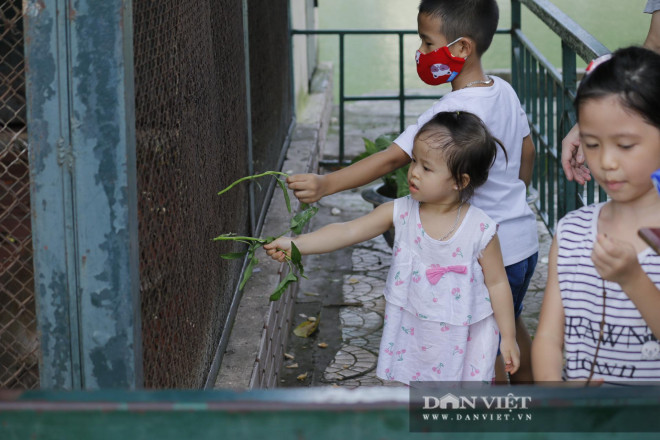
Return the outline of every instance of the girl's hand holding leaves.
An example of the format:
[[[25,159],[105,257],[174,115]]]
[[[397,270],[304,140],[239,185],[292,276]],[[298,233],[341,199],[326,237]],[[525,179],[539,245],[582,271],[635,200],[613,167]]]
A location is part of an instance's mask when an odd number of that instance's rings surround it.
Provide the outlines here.
[[[301,212],[294,216],[291,220],[289,229],[276,237],[261,238],[245,236],[239,236],[233,233],[227,233],[214,238],[214,241],[232,241],[242,243],[248,246],[246,251],[226,253],[220,256],[225,259],[235,259],[247,257],[248,263],[238,289],[243,289],[247,281],[251,276],[254,268],[258,263],[255,253],[259,247],[264,246],[268,255],[277,260],[282,262],[286,261],[289,267],[289,272],[276,288],[269,298],[273,301],[279,299],[290,284],[299,280],[295,270],[304,278],[304,270],[301,259],[301,253],[290,238],[280,238],[291,231],[299,235],[303,228],[316,213],[319,209],[303,203]],[[291,213],[290,199],[287,192],[285,181],[276,176],[289,177],[286,173],[269,171],[258,175],[247,176],[237,180],[218,193],[218,196],[226,192],[241,182],[267,176],[275,176],[278,185],[283,192],[286,206],[289,213]]]
[[[291,249],[292,239],[289,237],[282,237],[270,243],[268,243],[263,246],[268,256],[275,260],[280,262],[284,262],[289,256],[289,250]]]

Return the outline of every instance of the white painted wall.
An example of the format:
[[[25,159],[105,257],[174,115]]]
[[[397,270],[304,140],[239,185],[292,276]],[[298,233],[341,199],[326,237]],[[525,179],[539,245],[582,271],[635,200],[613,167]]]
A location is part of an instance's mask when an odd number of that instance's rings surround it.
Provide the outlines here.
[[[312,76],[317,60],[313,59],[316,53],[317,37],[313,36],[298,35],[293,38],[293,69],[296,112],[298,113],[302,108],[307,100],[309,92],[309,82]],[[317,8],[314,7],[314,0],[290,0],[291,22],[292,29],[316,29],[317,19]],[[309,51],[308,45],[313,45]]]

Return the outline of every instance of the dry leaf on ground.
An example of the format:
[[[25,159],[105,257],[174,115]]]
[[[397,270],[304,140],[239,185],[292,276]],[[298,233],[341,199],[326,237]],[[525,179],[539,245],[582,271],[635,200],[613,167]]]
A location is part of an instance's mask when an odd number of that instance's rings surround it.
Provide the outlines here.
[[[293,332],[296,336],[307,338],[308,337],[317,330],[320,320],[320,319],[314,317],[314,321],[308,320],[310,319],[304,321],[295,328]]]

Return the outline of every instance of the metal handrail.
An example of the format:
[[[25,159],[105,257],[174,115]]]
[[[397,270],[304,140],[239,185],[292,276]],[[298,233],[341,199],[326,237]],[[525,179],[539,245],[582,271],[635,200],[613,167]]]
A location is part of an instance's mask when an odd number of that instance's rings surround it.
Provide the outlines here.
[[[548,0],[511,0],[512,28],[512,84],[527,114],[537,154],[531,186],[539,194],[535,203],[538,213],[553,235],[557,221],[567,213],[583,205],[606,199],[606,194],[591,181],[583,188],[567,180],[561,166],[561,141],[576,122],[576,115],[573,106],[577,84],[577,73],[576,56],[587,62],[610,51],[606,47]],[[524,34],[521,29],[521,7],[522,3],[561,38],[562,55],[561,70],[552,65]]]

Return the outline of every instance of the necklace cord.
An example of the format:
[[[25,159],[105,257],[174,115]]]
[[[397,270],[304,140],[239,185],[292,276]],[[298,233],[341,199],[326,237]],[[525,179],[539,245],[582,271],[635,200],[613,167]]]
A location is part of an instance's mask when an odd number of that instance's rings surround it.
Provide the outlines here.
[[[478,84],[484,84],[486,85],[490,84],[494,81],[493,78],[486,74],[487,80],[478,80],[470,82],[463,87],[463,88],[467,88]]]
[[[455,230],[459,222],[460,218],[461,210],[464,203],[462,201],[459,205],[456,218],[454,223],[450,230],[443,236],[439,239],[439,241],[443,241],[449,237]]]
[[[606,280],[602,279],[602,292],[603,302],[601,319],[600,324],[599,337],[597,343],[596,348],[589,375],[585,386],[589,386],[593,376],[600,346],[604,336],[605,315],[606,309],[606,296],[605,281]]]

